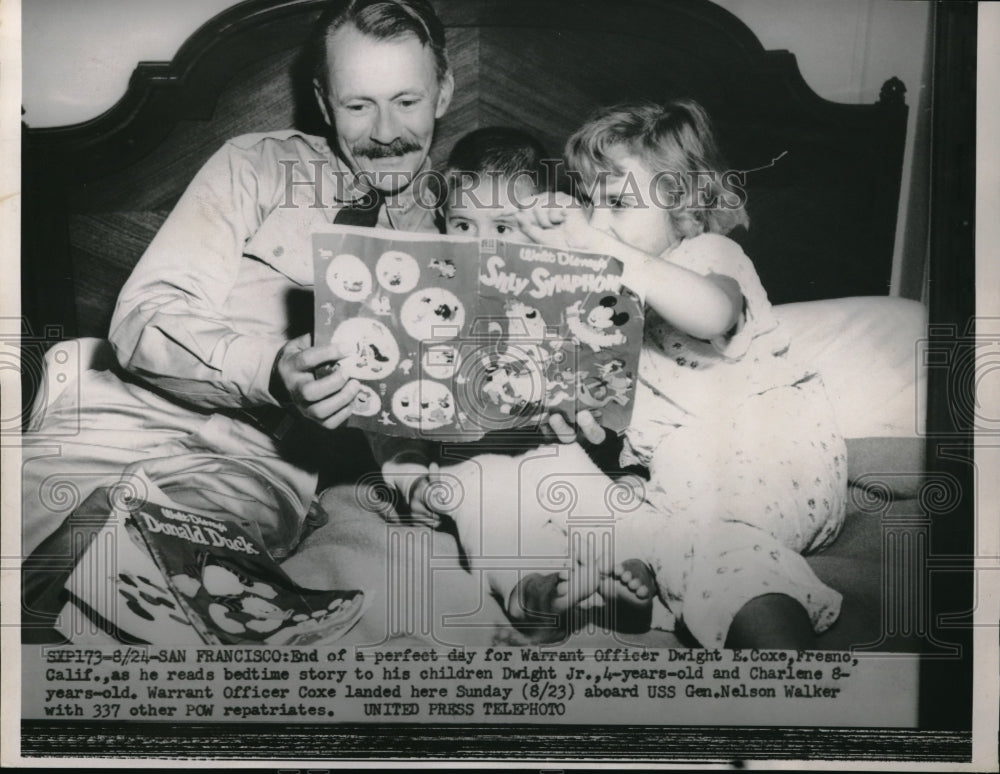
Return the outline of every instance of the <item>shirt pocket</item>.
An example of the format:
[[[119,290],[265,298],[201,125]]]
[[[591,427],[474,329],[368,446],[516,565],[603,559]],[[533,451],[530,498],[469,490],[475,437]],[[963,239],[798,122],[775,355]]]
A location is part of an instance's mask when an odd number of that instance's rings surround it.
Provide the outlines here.
[[[329,223],[324,209],[298,206],[284,208],[280,206],[271,212],[245,246],[244,253],[270,266],[298,285],[311,287],[314,283],[313,256],[311,235],[316,228]]]

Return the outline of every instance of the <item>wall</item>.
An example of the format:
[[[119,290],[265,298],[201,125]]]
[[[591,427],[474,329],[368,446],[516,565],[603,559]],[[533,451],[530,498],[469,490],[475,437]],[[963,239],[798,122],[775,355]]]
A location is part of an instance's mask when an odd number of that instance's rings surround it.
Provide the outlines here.
[[[795,53],[804,80],[822,97],[836,102],[865,103],[877,101],[882,84],[893,75],[900,78],[907,88],[906,102],[910,106],[891,287],[891,294],[920,299],[923,291],[926,262],[928,217],[931,47],[931,4],[920,0],[714,0],[749,25],[767,49],[786,49]]]
[[[137,61],[169,61],[187,37],[206,21],[224,9],[237,3],[231,0],[44,0],[22,0],[23,119],[32,127],[59,126],[81,122],[97,116],[113,105],[123,95]]]
[[[804,79],[820,96],[833,101],[859,103],[876,101],[883,81],[897,75],[906,85],[910,114],[891,292],[919,297],[923,274],[926,225],[926,160],[915,151],[927,152],[926,132],[929,101],[925,86],[928,74],[930,2],[921,0],[715,0],[746,23],[768,49],[786,49],[795,53]],[[218,12],[237,3],[228,0],[22,0],[24,122],[33,127],[57,126],[87,121],[112,106],[124,92],[135,64],[142,60],[170,60],[190,33]]]

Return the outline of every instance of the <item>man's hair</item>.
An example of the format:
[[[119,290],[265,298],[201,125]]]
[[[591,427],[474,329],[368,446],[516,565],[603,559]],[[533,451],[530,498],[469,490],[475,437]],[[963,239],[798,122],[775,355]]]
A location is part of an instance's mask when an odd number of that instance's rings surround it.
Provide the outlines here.
[[[643,103],[620,105],[600,110],[568,139],[566,147],[566,160],[577,182],[592,186],[602,174],[623,175],[612,156],[623,152],[638,159],[656,176],[660,192],[679,202],[679,206],[667,210],[675,225],[686,238],[702,232],[725,234],[737,226],[748,226],[749,220],[741,202],[734,206],[722,206],[720,200],[725,192],[720,180],[726,168],[718,147],[708,114],[700,104],[690,99],[677,99],[665,104]],[[643,201],[646,206],[653,206],[653,201]]]
[[[352,24],[359,32],[379,40],[389,40],[413,34],[424,45],[430,48],[434,56],[438,83],[442,82],[449,72],[449,64],[446,51],[444,26],[428,0],[331,0],[315,24],[309,45],[314,77],[324,88],[328,88],[327,40],[340,28]]]
[[[455,191],[463,178],[470,178],[477,182],[485,177],[490,176],[507,180],[523,179],[531,182],[536,192],[547,188],[546,168],[543,162],[548,156],[541,142],[528,133],[518,129],[503,127],[488,127],[475,130],[463,136],[453,147],[447,161],[444,181],[450,191]]]

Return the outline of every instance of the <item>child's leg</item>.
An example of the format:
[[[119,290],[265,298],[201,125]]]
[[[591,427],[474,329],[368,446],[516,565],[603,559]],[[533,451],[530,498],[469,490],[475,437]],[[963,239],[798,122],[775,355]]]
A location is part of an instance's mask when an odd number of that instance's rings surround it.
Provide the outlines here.
[[[582,541],[575,539],[570,550],[569,567],[555,572],[523,574],[507,599],[507,612],[513,623],[523,632],[534,635],[539,641],[553,641],[563,639],[573,631],[573,614],[580,603],[592,597],[597,589],[599,581],[598,562],[593,550],[593,544],[581,545]]]
[[[507,602],[510,616],[527,627],[538,626],[553,636],[565,628],[567,613],[596,591],[603,572],[611,573],[614,566],[613,550],[617,511],[616,496],[621,488],[606,476],[576,443],[545,446],[521,456],[483,455],[441,470],[441,482],[451,482],[457,494],[443,511],[455,520],[459,538],[472,566],[486,572],[493,593]],[[618,573],[615,588],[605,583],[603,588],[609,599],[623,598],[622,609],[648,606],[652,596],[639,596]]]
[[[776,593],[759,596],[746,603],[733,618],[725,642],[726,648],[763,648],[796,650],[809,648],[815,643],[815,636],[809,614],[803,606],[790,596]]]
[[[841,595],[821,582],[800,554],[783,546],[766,533],[747,524],[734,521],[708,521],[700,532],[689,533],[683,540],[683,558],[668,573],[663,563],[655,564],[658,590],[673,614],[681,619],[694,638],[705,647],[721,647],[730,642],[730,628],[735,625],[736,641],[753,642],[755,647],[784,647],[789,642],[805,642],[804,634],[825,631],[840,615]],[[754,625],[753,618],[756,613],[766,616],[759,625]],[[679,547],[668,544],[666,548],[676,558]],[[801,626],[803,614],[808,627]]]
[[[556,508],[544,508],[538,491],[544,477],[541,473],[546,464],[566,473],[566,463],[546,447],[516,456],[484,454],[457,464],[442,467],[433,488],[437,501],[437,510],[453,518],[461,547],[472,569],[483,573],[494,596],[501,600],[513,623],[544,640],[557,639],[565,633],[569,613],[584,599],[592,595],[597,585],[592,562],[587,562],[580,551],[572,552],[563,514]]]
[[[755,610],[769,612],[774,601],[753,602],[758,598],[784,594],[778,610],[803,608],[814,630],[823,631],[839,614],[840,595],[822,584],[799,553],[835,536],[844,513],[843,482],[837,478],[842,442],[808,410],[809,401],[794,388],[761,395],[752,408],[727,417],[725,422],[679,428],[664,439],[651,461],[650,501],[667,516],[664,530],[648,530],[658,591],[672,613],[683,620],[696,639],[706,646],[719,647],[727,641],[727,631],[737,617],[737,637],[744,630],[743,623]],[[786,400],[797,406],[798,417],[785,416],[772,427]]]
[[[615,564],[612,568],[601,573],[598,591],[610,609],[610,619],[615,630],[628,633],[648,631],[651,624],[653,608],[653,599],[656,592],[655,579],[651,567],[639,558],[631,558]]]

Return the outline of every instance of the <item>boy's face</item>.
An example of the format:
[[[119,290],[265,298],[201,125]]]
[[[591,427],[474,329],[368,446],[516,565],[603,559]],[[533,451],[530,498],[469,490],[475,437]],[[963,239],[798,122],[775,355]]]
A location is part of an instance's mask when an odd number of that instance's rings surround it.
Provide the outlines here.
[[[609,154],[612,161],[622,171],[622,175],[609,175],[604,185],[596,186],[589,209],[590,226],[613,236],[622,242],[654,256],[660,255],[681,241],[681,236],[674,227],[670,214],[664,206],[662,197],[654,190],[656,183],[654,174],[637,158],[622,150],[615,154]]]
[[[511,181],[503,177],[484,175],[475,187],[461,185],[449,198],[446,216],[446,232],[451,235],[461,235],[482,238],[500,238],[517,241],[529,241],[519,227],[516,216],[519,209],[528,205],[534,200],[536,193],[531,183],[523,179]]]

